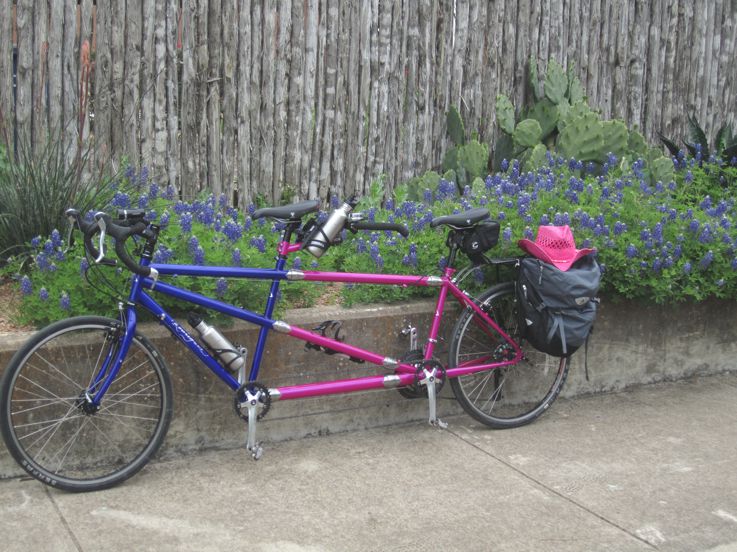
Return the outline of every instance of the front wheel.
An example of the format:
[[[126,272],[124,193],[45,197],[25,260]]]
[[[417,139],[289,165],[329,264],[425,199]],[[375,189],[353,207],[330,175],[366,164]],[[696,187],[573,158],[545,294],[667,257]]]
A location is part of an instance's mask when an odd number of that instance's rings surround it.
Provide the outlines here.
[[[10,453],[29,474],[48,485],[70,491],[92,491],[110,487],[132,476],[144,466],[161,445],[169,425],[172,411],[172,390],[168,370],[163,359],[154,346],[142,336],[136,335],[115,379],[104,396],[98,409],[88,399],[94,381],[120,347],[124,333],[120,321],[94,316],[66,319],[51,325],[34,335],[13,357],[0,384],[0,431]]]
[[[488,426],[499,429],[517,427],[531,422],[544,413],[557,397],[567,377],[568,371],[567,358],[554,357],[538,351],[521,341],[517,319],[514,283],[510,282],[492,287],[479,296],[478,303],[489,316],[523,348],[524,357],[518,364],[458,377],[450,380],[456,398],[467,413],[478,421]],[[449,367],[465,365],[486,364],[501,360],[508,351],[505,340],[474,311],[466,308],[455,325],[449,353]]]

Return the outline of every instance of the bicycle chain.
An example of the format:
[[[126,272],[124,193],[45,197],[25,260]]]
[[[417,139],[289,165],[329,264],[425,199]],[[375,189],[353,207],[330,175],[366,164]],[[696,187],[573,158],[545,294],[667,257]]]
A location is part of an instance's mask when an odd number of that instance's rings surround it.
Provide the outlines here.
[[[247,391],[252,395],[258,395],[257,401],[261,404],[261,410],[257,416],[257,421],[262,420],[270,410],[271,404],[271,398],[270,393],[267,387],[256,381],[241,384],[235,394],[234,404],[236,415],[243,420],[249,422],[248,410],[243,405],[244,399],[243,395]]]

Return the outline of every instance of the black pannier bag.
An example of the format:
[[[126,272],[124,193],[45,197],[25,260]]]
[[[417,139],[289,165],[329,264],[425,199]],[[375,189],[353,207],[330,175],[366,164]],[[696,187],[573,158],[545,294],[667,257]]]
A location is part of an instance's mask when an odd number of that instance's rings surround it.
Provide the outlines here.
[[[497,221],[486,220],[479,223],[471,230],[463,233],[460,245],[463,252],[476,264],[482,264],[484,261],[483,254],[497,244],[499,240],[500,225]]]
[[[521,335],[537,350],[558,357],[569,356],[586,342],[595,320],[598,300],[596,296],[600,285],[601,270],[593,255],[585,255],[566,271],[562,271],[554,266],[536,258],[528,257],[521,260],[516,288],[518,321]]]

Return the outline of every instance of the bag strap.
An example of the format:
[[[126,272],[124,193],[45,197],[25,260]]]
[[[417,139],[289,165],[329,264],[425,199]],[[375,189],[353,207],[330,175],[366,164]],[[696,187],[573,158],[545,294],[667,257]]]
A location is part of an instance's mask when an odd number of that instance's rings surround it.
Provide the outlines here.
[[[556,332],[560,334],[561,342],[562,343],[563,355],[566,356],[567,354],[567,349],[565,335],[565,326],[562,322],[562,316],[558,313],[552,313],[553,322],[552,326],[548,332],[547,337],[547,342],[550,343],[553,337]]]

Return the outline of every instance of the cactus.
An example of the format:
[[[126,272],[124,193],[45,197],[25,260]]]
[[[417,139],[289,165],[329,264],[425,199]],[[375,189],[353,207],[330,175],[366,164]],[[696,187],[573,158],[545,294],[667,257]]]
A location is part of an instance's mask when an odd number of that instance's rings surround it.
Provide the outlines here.
[[[604,146],[604,132],[603,127],[596,114],[590,113],[582,117],[570,119],[560,134],[557,143],[557,149],[565,158],[574,158],[581,161],[598,161]]]
[[[635,130],[631,130],[629,134],[628,141],[628,150],[634,154],[638,156],[642,156],[646,155],[648,147],[642,134]]]
[[[658,182],[667,183],[671,182],[674,178],[674,167],[672,159],[661,155],[661,156],[649,161],[647,166],[650,177],[650,181],[653,185]]]
[[[603,161],[610,151],[620,158],[628,151],[629,132],[625,124],[621,121],[604,121],[601,123],[603,128],[604,146],[599,159]]]
[[[476,177],[486,176],[489,157],[489,148],[487,144],[481,143],[476,140],[472,140],[460,147],[458,153],[458,164],[466,170],[469,181]]]
[[[537,60],[531,56],[529,62],[529,69],[528,73],[530,89],[532,90],[533,97],[536,102],[541,100],[543,96],[540,91],[540,85],[539,81]]]
[[[575,76],[573,63],[568,64],[568,91],[567,96],[568,100],[571,105],[581,102],[585,102],[586,100],[585,92],[579,79]]]
[[[542,144],[538,144],[533,148],[528,150],[523,161],[524,166],[529,169],[536,169],[547,165],[548,161],[547,155],[548,149]]]
[[[510,135],[514,132],[515,124],[515,114],[513,105],[507,96],[501,94],[497,96],[496,103],[496,120],[502,131]]]
[[[534,119],[526,119],[517,124],[517,125],[512,136],[515,144],[516,145],[523,148],[532,148],[539,144],[543,135],[540,123]]]
[[[568,78],[562,67],[555,61],[551,59],[548,64],[546,76],[544,84],[545,96],[554,104],[559,104],[566,98],[566,94],[568,90]]]
[[[556,128],[559,116],[558,107],[549,100],[545,99],[535,103],[531,109],[526,114],[526,118],[537,120],[541,128],[541,140],[546,142]]]
[[[447,122],[448,132],[452,141],[458,146],[465,144],[465,129],[463,121],[456,107],[455,106],[451,106],[447,114]]]

